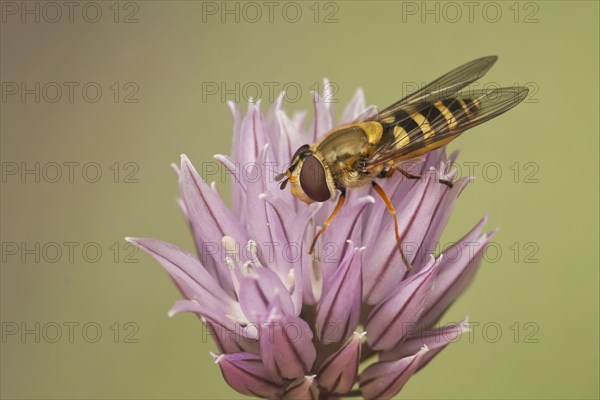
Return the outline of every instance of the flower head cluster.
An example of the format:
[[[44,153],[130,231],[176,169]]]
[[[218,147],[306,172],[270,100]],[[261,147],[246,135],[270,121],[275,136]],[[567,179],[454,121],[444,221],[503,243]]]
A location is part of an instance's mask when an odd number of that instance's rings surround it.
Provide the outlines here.
[[[335,200],[308,206],[279,188],[273,178],[286,167],[297,147],[315,142],[334,126],[333,107],[314,94],[314,122],[305,127],[305,112],[288,116],[282,109],[283,95],[263,115],[259,102],[250,103],[244,117],[235,105],[230,104],[234,120],[233,156],[215,155],[233,178],[232,207],[228,209],[214,184],[206,184],[185,155],[176,169],[179,179],[180,205],[195,240],[197,255],[157,239],[128,238],[156,259],[168,272],[185,298],[176,302],[169,315],[188,311],[199,315],[217,344],[219,354],[212,354],[228,384],[240,393],[267,398],[329,398],[351,395],[372,399],[389,398],[396,394],[413,374],[468,329],[467,320],[437,328],[439,319],[475,276],[485,247],[494,233],[482,233],[485,218],[461,239],[440,253],[438,242],[457,198],[470,179],[457,179],[452,188],[440,183],[440,179],[452,180],[456,173],[449,168],[455,157],[446,158],[443,148],[432,152],[413,164],[413,172],[423,174],[423,179],[409,180],[396,176],[380,182],[396,208],[404,251],[413,267],[408,273],[396,246],[393,221],[382,201],[376,201],[370,187],[350,189],[345,207],[319,240],[314,255],[308,255],[307,247],[333,207]],[[339,123],[346,123],[374,110],[365,106],[364,94],[359,90],[345,109]]]

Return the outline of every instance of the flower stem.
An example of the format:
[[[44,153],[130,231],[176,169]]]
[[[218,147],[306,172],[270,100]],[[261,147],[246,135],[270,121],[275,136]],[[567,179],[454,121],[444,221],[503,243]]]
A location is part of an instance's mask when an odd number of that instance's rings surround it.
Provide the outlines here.
[[[360,390],[358,389],[351,391],[344,394],[343,396],[346,397],[361,397],[362,395]]]

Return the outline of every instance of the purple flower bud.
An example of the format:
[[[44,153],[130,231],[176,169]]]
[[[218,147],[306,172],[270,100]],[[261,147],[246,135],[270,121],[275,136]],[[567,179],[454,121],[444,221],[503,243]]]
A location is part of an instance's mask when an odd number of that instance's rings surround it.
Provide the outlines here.
[[[316,400],[318,397],[318,390],[316,386],[314,381],[315,375],[307,376],[297,379],[288,386],[285,391],[283,398],[285,400]]]
[[[278,376],[288,379],[294,379],[305,375],[310,371],[316,358],[316,350],[312,342],[313,334],[308,324],[303,320],[299,318],[282,314],[276,307],[272,307],[266,319],[262,324],[259,342],[259,353],[267,369]]]
[[[427,327],[431,326],[440,319],[443,314],[449,307],[468,286],[472,281],[480,265],[485,249],[487,245],[495,235],[496,231],[486,234],[481,234],[482,226],[487,222],[487,218],[485,218],[462,239],[456,244],[447,250],[439,267],[439,274],[431,294],[429,305],[422,318],[421,324]]]
[[[369,315],[365,326],[368,334],[368,342],[370,347],[376,350],[388,350],[394,347],[409,333],[415,330],[420,316],[426,307],[428,297],[436,277],[439,263],[432,258],[428,266],[419,273],[405,280],[386,298],[374,307]]]
[[[360,313],[362,278],[360,262],[360,255],[361,249],[350,247],[334,274],[325,285],[325,290],[317,309],[316,325],[318,338],[322,343],[327,344],[341,341],[349,335],[358,325]]]
[[[361,341],[366,333],[359,333],[355,332],[352,338],[341,348],[335,353],[328,357],[322,364],[317,374],[318,383],[329,392],[343,394],[351,390],[355,382],[361,357]]]
[[[216,364],[220,367],[222,374],[227,383],[235,390],[245,395],[263,397],[271,397],[276,396],[281,393],[281,387],[282,383],[281,379],[272,375],[264,366],[259,355],[251,353],[233,353],[231,354],[212,355]]]
[[[429,350],[421,359],[418,369],[422,368],[448,345],[457,341],[461,338],[463,334],[469,331],[468,320],[462,322],[423,332],[417,336],[408,338],[394,349],[388,352],[381,353],[380,357],[380,361],[388,361],[397,360],[415,353],[423,346],[427,346]]]
[[[417,369],[421,359],[428,351],[427,346],[423,346],[421,350],[412,356],[406,357],[396,361],[388,361],[378,362],[368,367],[360,376],[360,388],[362,396],[367,400],[374,399],[389,399],[401,390],[404,385]]]

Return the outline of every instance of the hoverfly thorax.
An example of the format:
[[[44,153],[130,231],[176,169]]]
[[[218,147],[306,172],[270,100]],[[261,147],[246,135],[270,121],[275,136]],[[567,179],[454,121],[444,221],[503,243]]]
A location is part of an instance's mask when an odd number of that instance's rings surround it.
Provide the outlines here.
[[[303,145],[295,152],[291,162],[290,168],[284,173],[276,177],[277,181],[287,177],[280,185],[280,189],[284,190],[289,180],[291,187],[291,193],[299,199],[308,204],[315,202],[323,202],[328,200],[332,197],[335,187],[332,183],[331,175],[323,160],[322,156],[312,150],[309,145]]]

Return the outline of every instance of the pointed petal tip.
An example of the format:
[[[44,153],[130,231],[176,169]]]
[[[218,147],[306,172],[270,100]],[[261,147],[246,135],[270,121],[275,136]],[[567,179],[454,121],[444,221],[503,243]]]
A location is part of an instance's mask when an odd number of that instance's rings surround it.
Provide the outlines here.
[[[468,317],[467,315],[461,324],[465,329],[467,331],[471,331],[471,328],[469,320],[469,316]]]
[[[233,115],[234,113],[234,116],[237,110],[237,106],[233,101],[229,100],[227,100],[226,103],[230,109]]]
[[[280,103],[282,102],[284,97],[285,97],[286,91],[287,90],[281,90],[281,91],[278,96],[276,100],[276,103]]]
[[[184,169],[193,169],[193,166],[190,160],[186,154],[182,153],[183,154],[180,154],[181,168],[182,172]]]
[[[500,227],[497,227],[485,234],[486,238],[486,239],[490,239],[494,237],[500,230]]]
[[[176,315],[180,313],[189,311],[189,304],[194,303],[199,304],[194,300],[177,300],[175,303],[168,312],[167,314],[169,318],[173,318]]]
[[[482,216],[482,217],[476,225],[476,229],[480,231],[483,227],[484,226],[488,223],[489,219],[489,214],[487,213]]]
[[[224,356],[224,354],[216,354],[212,352],[209,352],[212,357],[215,364],[219,364],[223,358]]]

